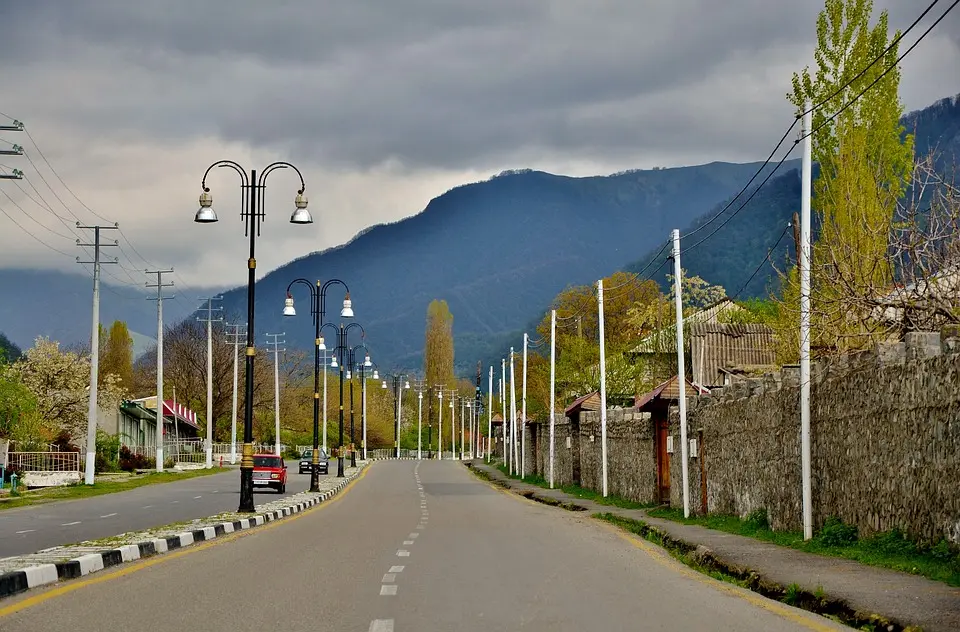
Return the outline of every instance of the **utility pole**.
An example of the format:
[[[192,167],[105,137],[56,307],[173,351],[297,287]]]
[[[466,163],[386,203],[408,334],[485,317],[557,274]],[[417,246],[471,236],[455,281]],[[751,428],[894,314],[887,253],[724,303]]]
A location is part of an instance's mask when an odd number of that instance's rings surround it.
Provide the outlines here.
[[[173,273],[173,268],[165,270],[145,270],[146,275],[156,275],[157,282],[153,284],[147,283],[146,288],[157,288],[157,298],[147,297],[147,300],[157,300],[157,391],[156,468],[156,472],[162,472],[164,468],[163,429],[165,417],[163,399],[163,319],[162,306],[164,298],[173,299],[174,295],[163,297],[163,287],[173,287],[174,282],[163,283],[163,275]],[[176,413],[174,409],[174,418],[176,424]]]
[[[811,314],[810,293],[811,254],[810,247],[811,219],[812,141],[811,135],[812,119],[812,107],[809,101],[804,104],[803,128],[801,217],[800,271],[800,391],[801,435],[802,499],[804,539],[811,540],[813,531],[812,512],[810,401],[811,392],[810,375],[810,318]]]
[[[521,396],[522,400],[521,413],[520,430],[521,438],[520,464],[521,480],[525,475],[525,443],[527,414],[526,413],[527,375],[527,365],[528,343],[529,337],[526,331],[523,336],[523,363],[522,392]]]
[[[601,442],[602,464],[602,497],[608,497],[608,461],[607,438],[606,381],[605,350],[604,315],[603,282],[601,278],[597,283],[599,338],[600,389],[601,405]]]
[[[550,361],[550,387],[549,410],[550,417],[549,424],[549,486],[552,490],[554,486],[555,435],[555,367],[556,333],[556,309],[551,310],[551,338]]]
[[[493,400],[493,366],[491,365],[489,370],[488,387],[488,430],[486,450],[486,459],[487,463],[491,463],[491,444],[493,436],[492,428]]]
[[[79,247],[94,247],[94,261],[82,261],[77,256],[77,262],[83,264],[93,264],[93,296],[90,379],[86,454],[85,469],[85,485],[94,485],[96,446],[96,435],[98,408],[99,328],[100,268],[101,264],[116,264],[118,260],[108,261],[101,260],[101,247],[115,247],[119,245],[117,239],[112,243],[102,243],[100,237],[100,230],[112,230],[119,229],[118,223],[111,226],[84,226],[77,222],[76,227],[80,230],[94,230],[94,243],[81,243],[78,238],[77,243]]]
[[[680,232],[675,228],[672,232],[673,248],[677,347],[678,373],[677,377],[680,424],[682,491],[684,516],[689,517],[690,509],[688,476],[688,467],[689,449],[687,427],[686,412],[684,340],[682,302],[682,270],[680,256]]]
[[[246,332],[240,330],[245,326],[240,324],[226,325],[234,328],[234,332],[227,332],[227,337],[233,340],[228,339],[227,344],[233,344],[234,348],[233,383],[231,425],[231,444],[230,463],[235,465],[237,456],[236,449],[237,443],[236,439],[237,429],[238,405],[238,365],[239,347],[242,341],[241,336],[245,338]]]
[[[213,467],[212,451],[213,447],[212,443],[213,427],[212,419],[213,415],[213,398],[212,379],[213,365],[212,342],[212,326],[213,322],[222,322],[222,318],[213,319],[213,312],[222,310],[222,306],[215,308],[213,306],[213,301],[218,301],[223,299],[220,297],[211,297],[207,299],[207,319],[198,319],[198,321],[207,323],[207,402],[206,438],[205,443],[206,462],[205,467],[209,469]]]
[[[519,472],[516,430],[516,419],[517,415],[516,402],[515,367],[515,354],[512,346],[510,349],[510,424],[511,428],[510,432],[511,438],[511,473],[515,474]]]
[[[280,339],[285,333],[274,334],[266,332],[265,336],[272,339],[267,342],[267,345],[273,347],[274,361],[275,403],[275,452],[277,456],[281,456],[280,427],[280,403],[279,380],[279,351],[286,351],[285,347],[281,350],[280,345],[286,342]],[[352,410],[352,398],[351,400],[351,412]]]

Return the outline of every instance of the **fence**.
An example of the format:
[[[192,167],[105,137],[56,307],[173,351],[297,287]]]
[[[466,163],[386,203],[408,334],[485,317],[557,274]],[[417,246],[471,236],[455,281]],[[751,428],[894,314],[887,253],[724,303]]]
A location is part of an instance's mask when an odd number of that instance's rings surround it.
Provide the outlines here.
[[[376,449],[368,449],[368,459],[391,459],[395,458],[395,448],[378,448]],[[417,449],[400,449],[400,458],[417,458]],[[442,453],[442,460],[459,460],[459,450],[457,453],[447,450]],[[424,460],[431,458],[436,459],[439,453],[436,451],[431,452],[426,449],[421,449],[421,458]],[[469,451],[465,453],[465,459],[473,458]]]
[[[10,466],[15,470],[22,472],[79,472],[81,461],[79,452],[10,452],[7,459]]]

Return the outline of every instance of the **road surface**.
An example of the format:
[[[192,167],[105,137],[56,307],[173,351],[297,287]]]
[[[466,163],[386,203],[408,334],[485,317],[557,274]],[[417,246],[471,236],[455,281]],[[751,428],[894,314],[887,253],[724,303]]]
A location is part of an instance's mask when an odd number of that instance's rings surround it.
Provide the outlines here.
[[[175,482],[144,486],[132,490],[83,499],[64,501],[0,511],[0,558],[32,553],[50,547],[107,537],[236,510],[239,504],[239,470],[234,468],[221,474],[193,478]],[[288,460],[287,496],[309,489],[309,474],[298,475],[295,461]],[[255,490],[255,503],[271,502],[281,496],[273,490]]]
[[[308,512],[164,556],[147,559],[73,581],[0,601],[0,629],[21,632],[45,632],[68,623],[72,632],[95,632],[133,620],[138,629],[191,630],[200,625],[205,632],[288,630],[487,632],[502,630],[560,631],[725,630],[774,632],[846,629],[829,621],[700,575],[672,559],[658,548],[583,515],[543,506],[479,482],[459,462],[384,461],[372,464],[344,493]]]

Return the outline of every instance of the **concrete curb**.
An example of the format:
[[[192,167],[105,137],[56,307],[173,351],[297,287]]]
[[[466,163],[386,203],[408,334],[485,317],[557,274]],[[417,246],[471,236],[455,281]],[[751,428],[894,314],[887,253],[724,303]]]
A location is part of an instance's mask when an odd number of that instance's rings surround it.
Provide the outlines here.
[[[367,467],[367,463],[345,478],[333,488],[314,497],[294,504],[247,518],[181,533],[176,535],[138,542],[117,548],[104,550],[61,562],[37,565],[0,574],[0,599],[18,594],[30,589],[55,583],[61,580],[76,578],[127,562],[162,554],[239,531],[250,529],[302,512],[331,498],[339,493]]]

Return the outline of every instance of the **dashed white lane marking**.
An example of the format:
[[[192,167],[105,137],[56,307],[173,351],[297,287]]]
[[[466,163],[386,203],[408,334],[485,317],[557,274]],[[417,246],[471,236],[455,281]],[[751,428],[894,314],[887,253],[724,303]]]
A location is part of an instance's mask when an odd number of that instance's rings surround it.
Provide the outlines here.
[[[406,550],[398,550],[397,555],[399,557],[408,557],[410,556],[410,552]]]
[[[117,513],[109,513],[111,514],[101,515],[100,517],[101,519],[106,518],[112,517],[117,515]]]
[[[420,524],[415,527],[419,530],[423,530],[425,527],[425,525],[424,524]]]
[[[406,540],[402,543],[406,546],[412,545],[414,544],[414,540]]]
[[[175,500],[171,501],[171,504],[175,504],[179,502],[178,500]]]
[[[15,532],[17,534],[24,534],[36,531],[33,529],[25,529],[27,530],[23,530]]]
[[[147,509],[152,507],[152,505],[142,506],[143,509]]]
[[[401,565],[394,565],[396,566],[391,566],[390,570],[389,568],[389,573],[400,573],[404,570],[405,566]]]
[[[395,584],[385,584],[381,586],[380,596],[395,596],[397,593],[398,586]]]
[[[386,620],[376,620],[372,621],[368,632],[394,632],[394,619],[388,619]]]
[[[196,496],[195,495],[194,499],[199,499],[203,497],[200,495]]]
[[[79,524],[81,524],[81,521],[73,521],[75,522],[64,523],[60,526],[71,526]]]
[[[409,538],[413,539],[417,538],[420,534],[415,532],[409,534]]]
[[[396,580],[396,574],[394,573],[385,573],[382,579],[382,583],[386,584],[390,583],[394,583]]]

